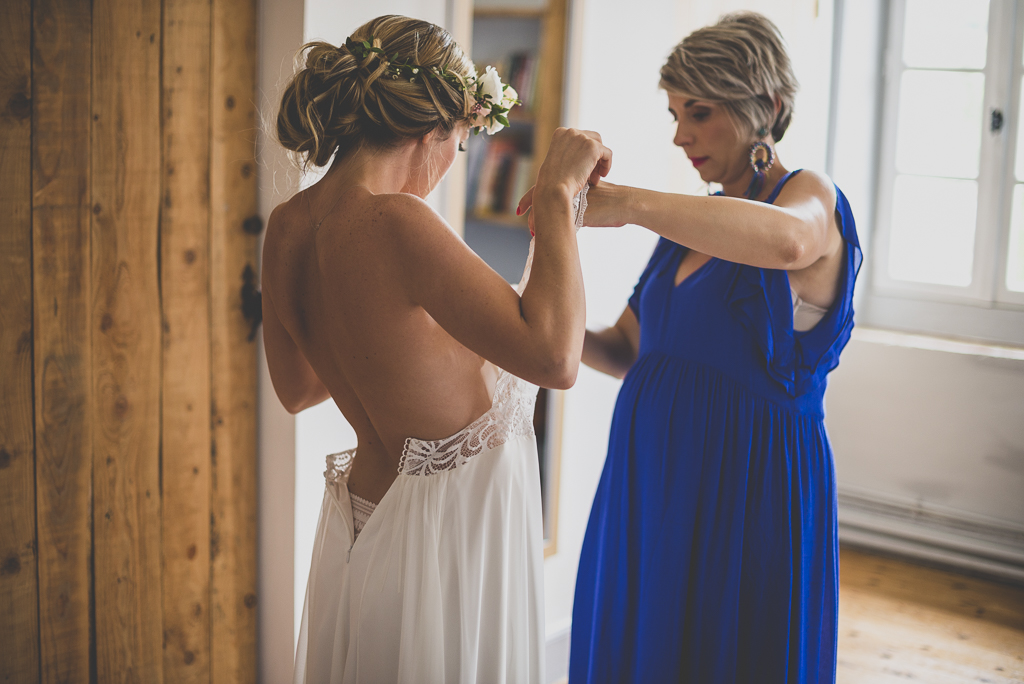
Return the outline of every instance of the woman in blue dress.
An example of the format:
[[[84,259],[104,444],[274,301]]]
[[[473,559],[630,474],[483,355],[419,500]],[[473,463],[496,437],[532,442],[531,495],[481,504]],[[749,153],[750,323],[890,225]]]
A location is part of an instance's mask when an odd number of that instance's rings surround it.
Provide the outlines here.
[[[701,197],[658,193],[602,182],[589,191],[586,226],[642,225],[662,236],[620,320],[611,329],[587,332],[583,362],[624,380],[615,407],[606,461],[583,543],[573,613],[569,682],[815,683],[835,681],[838,557],[833,459],[822,416],[827,374],[836,366],[853,326],[852,295],[861,257],[852,214],[845,197],[826,176],[809,170],[787,172],[773,150],[790,123],[796,83],[778,28],[760,14],[738,12],[691,34],[675,48],[660,74],[677,127],[674,139],[706,182],[722,184],[719,196]]]

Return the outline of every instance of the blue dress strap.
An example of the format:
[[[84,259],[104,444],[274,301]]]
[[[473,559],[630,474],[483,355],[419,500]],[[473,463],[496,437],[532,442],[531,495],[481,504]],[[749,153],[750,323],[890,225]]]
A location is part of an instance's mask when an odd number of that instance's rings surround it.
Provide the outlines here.
[[[784,177],[779,180],[769,195],[764,201],[766,203],[773,204],[786,183],[793,177],[799,173],[803,169],[797,169],[787,173]]]
[[[839,355],[849,339],[853,326],[853,295],[856,278],[862,262],[862,256],[852,211],[843,193],[836,187],[836,219],[844,244],[843,264],[836,298],[826,314],[813,329],[805,332],[794,332],[792,302],[788,272],[784,270],[763,268],[733,263],[734,274],[725,296],[728,308],[756,342],[764,355],[768,374],[783,386],[791,396],[798,397],[819,386],[827,374],[838,365]],[[774,202],[785,183],[800,170],[785,175],[765,201]]]

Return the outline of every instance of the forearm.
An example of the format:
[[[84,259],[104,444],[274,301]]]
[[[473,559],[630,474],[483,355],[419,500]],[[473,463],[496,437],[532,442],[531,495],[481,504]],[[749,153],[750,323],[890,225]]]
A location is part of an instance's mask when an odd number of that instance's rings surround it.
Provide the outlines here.
[[[572,223],[571,198],[561,192],[551,192],[539,198],[534,207],[536,232],[532,270],[527,285],[522,294],[520,302],[522,316],[543,357],[550,358],[555,367],[553,371],[563,383],[571,384],[575,378],[582,349],[585,329],[585,302],[576,236]]]
[[[636,358],[636,351],[623,333],[617,327],[613,326],[599,331],[586,330],[583,349],[582,362],[588,366],[594,369],[620,379],[624,377]]]
[[[803,226],[800,218],[785,209],[768,204],[727,197],[706,197],[657,192],[638,188],[627,188],[628,198],[623,198],[624,222],[642,226],[672,241],[702,253],[726,260],[767,268],[790,269],[801,260],[806,249]]]

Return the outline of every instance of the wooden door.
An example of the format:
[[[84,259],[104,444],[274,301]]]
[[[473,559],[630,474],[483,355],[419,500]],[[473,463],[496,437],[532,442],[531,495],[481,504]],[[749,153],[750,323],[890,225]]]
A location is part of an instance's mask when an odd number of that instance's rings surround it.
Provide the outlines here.
[[[255,140],[255,2],[251,0],[6,0],[0,4],[0,287],[0,671],[0,682],[246,682],[255,681],[255,341],[242,304],[253,310],[253,260],[261,223],[256,215]]]

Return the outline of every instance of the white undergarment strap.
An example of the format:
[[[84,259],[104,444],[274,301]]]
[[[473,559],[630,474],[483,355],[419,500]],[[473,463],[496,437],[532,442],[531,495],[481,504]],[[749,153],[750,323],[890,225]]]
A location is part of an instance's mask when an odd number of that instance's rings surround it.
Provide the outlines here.
[[[350,497],[352,508],[354,531],[354,537],[357,538],[371,516],[377,505],[350,492]]]

